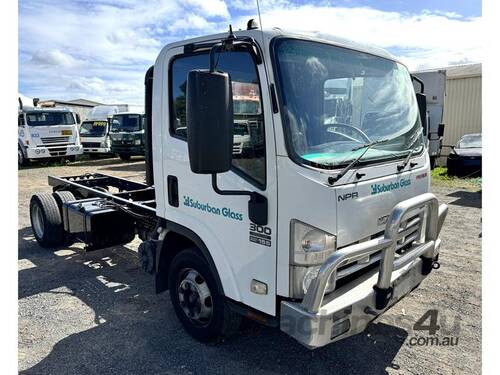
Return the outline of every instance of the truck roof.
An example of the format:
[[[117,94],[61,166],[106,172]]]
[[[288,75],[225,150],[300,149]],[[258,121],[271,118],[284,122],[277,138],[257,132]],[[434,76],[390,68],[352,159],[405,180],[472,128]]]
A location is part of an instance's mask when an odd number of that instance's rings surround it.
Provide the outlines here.
[[[261,33],[261,29],[243,30],[234,31],[235,36],[249,36],[253,38],[258,42],[262,42],[263,37],[267,44],[272,38],[280,36],[283,37],[298,38],[308,40],[321,42],[370,54],[395,61],[400,62],[397,58],[384,49],[371,45],[359,43],[345,38],[339,37],[324,33],[318,32],[310,32],[286,30],[277,27],[270,29],[264,29]],[[226,38],[228,34],[226,31],[225,33],[214,34],[175,42],[165,46],[162,51],[192,43],[216,41]]]
[[[38,107],[28,106],[24,106],[22,111],[23,112],[71,112],[71,110],[65,107]]]

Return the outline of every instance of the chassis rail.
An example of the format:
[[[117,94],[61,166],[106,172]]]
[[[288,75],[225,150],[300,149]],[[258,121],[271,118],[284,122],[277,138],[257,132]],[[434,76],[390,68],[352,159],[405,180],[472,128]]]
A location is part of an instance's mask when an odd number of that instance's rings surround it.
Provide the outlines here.
[[[154,187],[145,184],[116,177],[97,173],[74,176],[62,177],[48,176],[48,183],[56,190],[66,189],[78,191],[83,197],[99,197],[106,198],[118,204],[126,206],[144,212],[156,214],[156,207]],[[111,192],[109,188],[114,188],[117,192]]]

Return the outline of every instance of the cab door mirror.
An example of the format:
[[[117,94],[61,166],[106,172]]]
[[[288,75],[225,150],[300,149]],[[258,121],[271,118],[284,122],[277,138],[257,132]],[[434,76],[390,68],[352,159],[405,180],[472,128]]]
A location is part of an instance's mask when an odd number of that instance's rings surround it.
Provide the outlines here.
[[[80,115],[77,113],[75,113],[75,117],[77,125],[78,124],[80,124],[81,120]]]
[[[444,123],[440,123],[438,126],[438,137],[440,137],[440,138],[444,136],[445,126],[445,124]]]
[[[188,73],[186,99],[187,140],[190,165],[192,172],[200,174],[214,174],[226,172],[231,169],[234,130],[233,117],[233,104],[231,80],[228,73],[205,70],[193,70]]]
[[[416,97],[420,115],[424,135],[426,136],[428,133],[427,114],[427,110],[426,95],[421,93],[416,93]]]

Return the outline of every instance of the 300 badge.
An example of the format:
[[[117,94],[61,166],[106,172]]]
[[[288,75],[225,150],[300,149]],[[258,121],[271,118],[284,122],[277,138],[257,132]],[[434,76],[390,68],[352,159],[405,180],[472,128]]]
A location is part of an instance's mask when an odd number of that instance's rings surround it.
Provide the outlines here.
[[[271,239],[272,239],[271,235],[272,233],[271,228],[267,227],[268,226],[263,226],[252,223],[250,223],[249,239],[251,242],[269,247],[271,246]]]

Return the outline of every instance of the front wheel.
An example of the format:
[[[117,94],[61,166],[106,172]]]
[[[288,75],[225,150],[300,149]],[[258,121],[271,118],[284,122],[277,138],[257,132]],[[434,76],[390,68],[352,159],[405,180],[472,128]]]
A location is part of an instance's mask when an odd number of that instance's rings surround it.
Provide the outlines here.
[[[124,161],[129,161],[131,159],[131,155],[127,154],[120,154],[118,155],[121,160]]]
[[[26,158],[22,149],[21,146],[18,146],[18,166],[25,166],[28,164],[29,160]]]
[[[239,328],[241,321],[241,316],[232,311],[227,305],[224,297],[217,289],[215,278],[207,263],[196,248],[188,248],[177,254],[170,265],[169,274],[169,290],[172,303],[177,316],[185,329],[193,338],[203,342],[218,341],[235,333]]]

